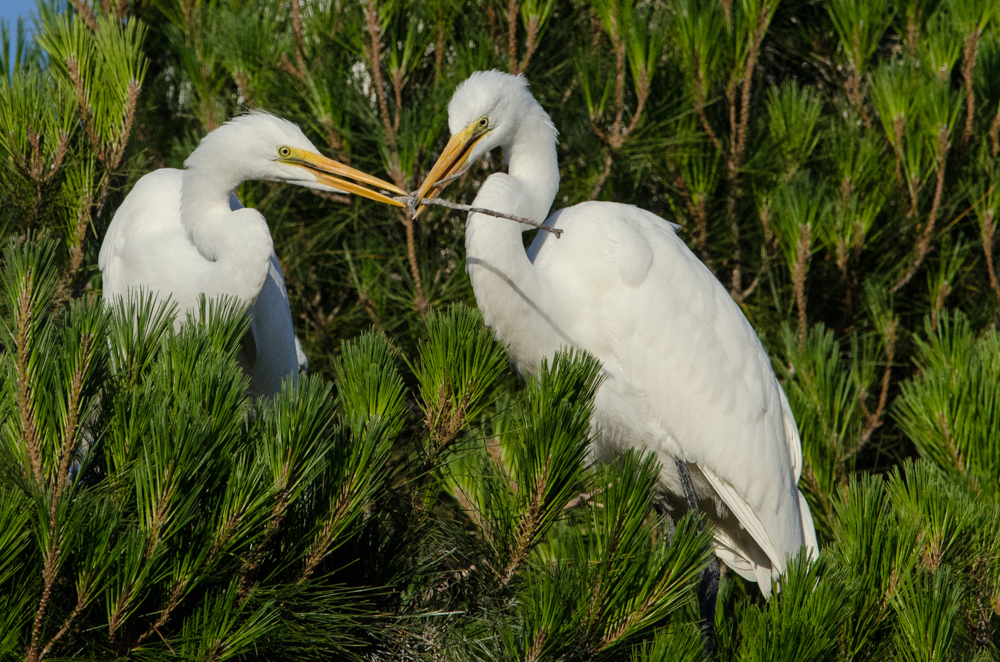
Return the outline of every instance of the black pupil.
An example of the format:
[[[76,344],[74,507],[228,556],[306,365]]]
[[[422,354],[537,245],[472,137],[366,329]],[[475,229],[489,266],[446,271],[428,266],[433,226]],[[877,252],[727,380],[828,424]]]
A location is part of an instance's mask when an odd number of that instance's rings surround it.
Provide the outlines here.
[[[488,121],[486,118],[482,118],[480,121],[480,125],[481,127],[485,127],[487,125]]]

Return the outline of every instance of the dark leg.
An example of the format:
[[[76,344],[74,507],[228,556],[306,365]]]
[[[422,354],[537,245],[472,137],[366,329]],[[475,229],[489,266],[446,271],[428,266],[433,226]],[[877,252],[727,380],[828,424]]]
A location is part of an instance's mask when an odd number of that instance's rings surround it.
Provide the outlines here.
[[[661,495],[653,499],[653,506],[663,519],[664,538],[668,547],[672,545],[676,529],[676,524],[671,514],[667,499]]]
[[[710,658],[714,657],[714,622],[720,575],[718,562],[714,557],[708,566],[702,573],[697,589],[701,626],[706,654]],[[686,461],[675,458],[675,462],[689,510],[698,512],[697,501]],[[699,532],[703,526],[699,524]]]

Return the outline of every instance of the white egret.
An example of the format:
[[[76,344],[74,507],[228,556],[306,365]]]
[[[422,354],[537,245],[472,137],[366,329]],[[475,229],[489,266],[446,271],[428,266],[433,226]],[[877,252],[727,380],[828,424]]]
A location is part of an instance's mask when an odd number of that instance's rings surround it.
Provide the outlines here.
[[[361,182],[398,193],[404,193],[393,185],[320,155],[315,147],[295,124],[260,111],[237,117],[208,134],[185,162],[186,170],[163,168],[141,177],[117,211],[106,233],[99,256],[105,299],[109,302],[141,287],[151,291],[158,300],[172,299],[183,317],[186,311],[196,309],[201,293],[209,298],[229,294],[250,305],[251,325],[239,359],[250,376],[250,393],[255,396],[275,394],[287,376],[296,381],[300,363],[284,280],[265,218],[256,210],[243,208],[233,193],[238,185],[248,180],[282,181],[321,190],[353,193],[389,204],[401,204],[354,182]]]
[[[604,202],[587,202],[554,212],[543,224],[564,230],[560,238],[540,231],[526,252],[520,235],[529,225],[471,212],[466,225],[467,269],[483,319],[507,345],[519,369],[530,373],[563,346],[585,349],[602,361],[606,380],[597,395],[594,423],[597,451],[606,458],[629,446],[650,449],[662,459],[661,487],[676,507],[694,503],[714,524],[715,554],[739,575],[758,584],[767,597],[772,581],[786,569],[786,557],[805,546],[815,554],[817,545],[810,509],[797,487],[802,461],[800,440],[790,407],[757,335],[725,289],[662,218],[634,206]],[[541,222],[548,214],[559,185],[555,127],[522,78],[490,70],[475,73],[457,88],[448,108],[451,138],[416,197],[434,197],[454,176],[491,149],[502,147],[509,172],[489,175],[472,205]]]

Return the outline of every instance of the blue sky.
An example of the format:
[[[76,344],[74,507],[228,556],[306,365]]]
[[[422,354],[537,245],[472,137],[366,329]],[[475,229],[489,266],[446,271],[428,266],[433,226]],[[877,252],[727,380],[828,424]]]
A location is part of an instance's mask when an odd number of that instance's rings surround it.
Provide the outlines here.
[[[27,17],[34,9],[36,5],[36,0],[0,0],[0,18],[4,18],[13,23],[19,15]]]
[[[36,6],[36,0],[0,0],[0,19],[4,19],[7,23],[12,32],[15,26],[18,17],[23,17],[28,18],[33,12]]]

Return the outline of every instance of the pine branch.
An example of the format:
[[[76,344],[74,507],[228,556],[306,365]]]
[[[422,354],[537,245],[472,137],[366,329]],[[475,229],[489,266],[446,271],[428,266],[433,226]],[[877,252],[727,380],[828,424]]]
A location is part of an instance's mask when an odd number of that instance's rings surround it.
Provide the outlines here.
[[[753,75],[762,42],[767,30],[771,8],[766,1],[761,7],[757,26],[755,28],[747,58],[743,68],[739,124],[736,123],[735,106],[736,79],[735,74],[727,88],[727,97],[729,104],[731,135],[730,151],[728,163],[729,182],[729,194],[727,198],[727,215],[730,220],[730,232],[733,244],[733,250],[730,294],[739,304],[742,287],[740,236],[739,224],[736,214],[736,203],[740,195],[739,172],[741,167],[749,118],[749,106]]]
[[[938,135],[938,168],[935,192],[927,223],[922,232],[918,242],[916,255],[909,269],[904,275],[893,287],[892,292],[897,292],[910,281],[919,268],[930,249],[930,242],[932,237],[937,215],[939,211],[944,185],[946,161],[949,148],[948,142],[950,134],[947,129],[941,128]]]
[[[500,589],[506,588],[527,557],[528,553],[535,544],[544,505],[544,499],[552,457],[549,453],[540,475],[536,479],[535,485],[527,511],[520,521],[510,558],[506,567],[498,576]]]
[[[304,42],[300,6],[300,0],[291,0],[291,16],[295,45],[295,52],[297,68],[301,76],[304,76],[306,69],[304,58]]]
[[[89,29],[94,32],[97,32],[98,28],[95,15],[85,0],[72,0],[72,2],[74,9],[83,20]]]
[[[516,75],[522,72],[518,67],[516,39],[518,4],[516,0],[509,0],[507,11],[508,33],[508,54],[510,73]]]
[[[896,338],[898,323],[898,319],[894,318],[888,325],[886,332],[886,366],[882,377],[881,388],[875,412],[870,412],[866,406],[867,393],[863,391],[859,396],[861,408],[866,420],[865,426],[857,446],[850,454],[855,455],[859,453],[868,442],[875,430],[882,426],[888,392],[891,384],[891,373],[894,360]]]
[[[800,235],[796,247],[796,258],[793,279],[798,317],[798,324],[799,350],[804,352],[805,348],[807,326],[805,284],[808,269],[809,251],[811,243],[811,232],[809,224],[803,224],[800,229]]]
[[[405,177],[402,172],[396,138],[401,102],[401,82],[397,85],[394,78],[394,88],[397,104],[395,122],[390,117],[381,69],[382,33],[374,0],[366,0],[364,7],[364,15],[370,42],[365,46],[365,50],[372,76],[391,159],[390,176],[399,188],[406,189]],[[414,224],[417,217],[412,210],[408,209],[403,212],[403,222],[406,238],[408,263],[416,292],[414,304],[419,314],[424,315],[428,312],[428,304],[416,255],[415,229]]]
[[[973,86],[973,72],[976,64],[978,44],[982,31],[976,27],[966,38],[963,50],[963,65],[962,72],[964,85],[966,89],[966,103],[967,111],[963,137],[963,145],[967,145],[972,135],[974,118],[975,102],[975,96]]]
[[[1000,289],[994,267],[993,250],[995,227],[992,210],[987,210],[982,221],[981,231],[982,233],[982,246],[984,253],[986,262],[988,277],[992,288],[997,298],[998,303],[1000,303]]]
[[[696,54],[695,70],[696,74],[695,83],[695,109],[702,126],[706,132],[717,152],[722,152],[722,147],[719,139],[716,135],[709,122],[705,112],[706,97],[705,86]]]
[[[1000,153],[1000,107],[991,123],[988,135],[990,140],[991,150],[991,154],[993,158],[997,158]]]
[[[33,324],[32,313],[33,304],[32,291],[35,272],[30,268],[26,274],[17,303],[17,316],[15,323],[17,331],[16,350],[18,393],[17,402],[21,419],[21,436],[26,449],[34,480],[37,485],[42,486],[44,479],[41,451],[41,441],[35,420],[35,402],[29,365],[31,350]]]

